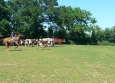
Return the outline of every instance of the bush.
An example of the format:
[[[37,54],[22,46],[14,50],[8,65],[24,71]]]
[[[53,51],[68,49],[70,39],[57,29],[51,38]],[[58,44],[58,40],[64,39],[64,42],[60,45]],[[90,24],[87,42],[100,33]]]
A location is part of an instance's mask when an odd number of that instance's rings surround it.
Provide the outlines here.
[[[99,45],[110,46],[114,46],[115,44],[108,41],[103,41],[100,43],[98,43],[98,45],[101,44]]]
[[[70,40],[68,40],[68,43],[72,45],[75,45],[76,43],[74,41]]]

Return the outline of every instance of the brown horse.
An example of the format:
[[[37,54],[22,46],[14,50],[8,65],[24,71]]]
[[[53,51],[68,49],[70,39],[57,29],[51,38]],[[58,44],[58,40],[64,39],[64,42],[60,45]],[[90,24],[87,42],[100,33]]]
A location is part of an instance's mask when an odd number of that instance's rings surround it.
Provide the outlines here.
[[[3,41],[7,49],[9,50],[9,45],[14,44],[16,44],[17,47],[16,48],[20,47],[19,46],[19,41],[20,37],[24,36],[22,34],[18,34],[18,35],[13,38],[15,39],[9,38],[11,37],[4,38],[4,40]]]

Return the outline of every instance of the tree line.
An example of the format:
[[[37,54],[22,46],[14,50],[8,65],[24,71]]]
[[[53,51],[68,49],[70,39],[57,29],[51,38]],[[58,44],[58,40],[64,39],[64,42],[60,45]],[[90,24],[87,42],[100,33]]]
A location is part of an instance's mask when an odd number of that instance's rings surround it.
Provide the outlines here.
[[[76,7],[74,8],[70,6],[59,6],[57,0],[5,0],[0,0],[0,37],[6,37],[10,36],[11,29],[16,31],[16,33],[22,33],[24,36],[24,38],[31,38],[50,37],[55,37],[62,38],[66,39],[66,43],[71,44],[90,44],[95,45],[106,44],[110,44],[114,45],[115,41],[115,26],[111,27],[112,28],[107,28],[104,30],[102,30],[97,24],[96,26],[97,21],[95,17],[92,17],[92,13],[90,11],[84,10],[79,7]]]

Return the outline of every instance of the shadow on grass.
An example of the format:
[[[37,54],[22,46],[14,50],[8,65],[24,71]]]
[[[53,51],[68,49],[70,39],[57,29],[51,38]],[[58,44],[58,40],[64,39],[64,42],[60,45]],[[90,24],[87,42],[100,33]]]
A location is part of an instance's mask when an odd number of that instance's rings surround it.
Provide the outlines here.
[[[51,48],[42,48],[44,49],[40,48],[37,48],[38,52],[39,51],[51,50]]]
[[[64,45],[56,45],[53,47],[64,47]]]
[[[12,51],[23,51],[20,49],[16,49],[18,50],[9,50]]]

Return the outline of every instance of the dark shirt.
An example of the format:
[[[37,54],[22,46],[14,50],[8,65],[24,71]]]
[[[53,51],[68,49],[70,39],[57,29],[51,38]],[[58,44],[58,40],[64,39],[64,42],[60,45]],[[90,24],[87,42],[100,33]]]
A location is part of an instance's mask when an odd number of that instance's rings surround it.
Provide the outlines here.
[[[14,31],[13,33],[12,31],[10,37],[14,37],[15,35]]]

